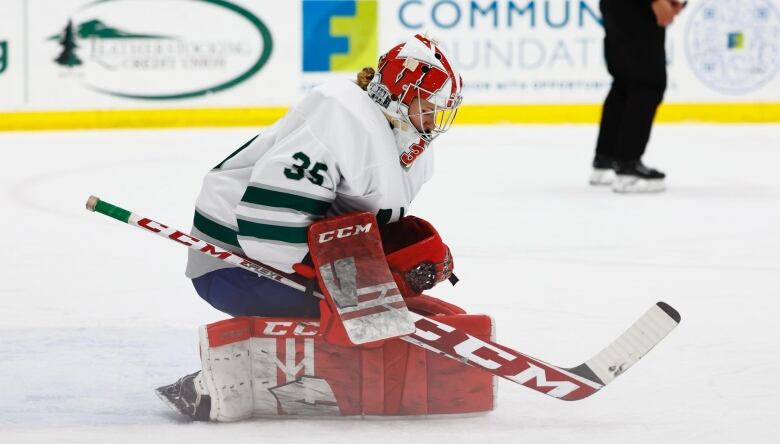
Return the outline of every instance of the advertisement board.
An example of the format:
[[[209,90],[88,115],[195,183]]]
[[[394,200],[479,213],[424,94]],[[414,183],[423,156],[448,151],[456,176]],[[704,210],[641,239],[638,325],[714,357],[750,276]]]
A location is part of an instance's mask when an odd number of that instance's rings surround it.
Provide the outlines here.
[[[105,125],[129,119],[138,125],[235,124],[276,118],[313,86],[336,77],[351,78],[364,66],[374,66],[379,53],[420,32],[440,41],[463,75],[466,121],[489,124],[488,107],[498,106],[505,110],[551,109],[573,121],[592,121],[611,83],[603,58],[603,30],[597,0],[294,0],[281,2],[266,0],[4,0],[0,18],[0,97],[1,129],[45,128],[45,112],[51,121],[88,120],[71,126],[92,126],[98,114]],[[708,120],[707,116],[732,116],[724,120],[741,120],[732,112],[760,114],[746,120],[780,120],[780,0],[693,0],[667,31],[667,56],[669,83],[663,110],[678,108],[681,116]]]
[[[415,32],[428,32],[440,39],[462,70],[467,93],[473,103],[597,103],[603,100],[611,81],[606,71],[603,55],[603,32],[597,0],[401,0],[382,3],[383,44],[389,44]],[[667,31],[667,68],[670,80],[666,96],[667,103],[714,102],[780,102],[780,13],[775,0],[693,0]]]
[[[18,109],[24,106],[26,99],[24,85],[25,74],[24,69],[24,33],[23,22],[19,19],[24,16],[23,2],[18,1],[4,2],[0,9],[0,111],[12,109]]]
[[[278,89],[291,87],[286,75],[297,68],[296,63],[278,55],[279,51],[290,51],[289,41],[273,38],[281,33],[277,25],[289,19],[290,12],[262,6],[263,2],[207,0],[195,1],[169,0],[110,0],[104,1],[63,0],[56,2],[30,1],[34,13],[45,5],[46,13],[32,14],[29,20],[30,92],[29,105],[34,108],[75,109],[142,107],[231,106],[269,104],[284,104]],[[275,87],[258,87],[265,84]]]

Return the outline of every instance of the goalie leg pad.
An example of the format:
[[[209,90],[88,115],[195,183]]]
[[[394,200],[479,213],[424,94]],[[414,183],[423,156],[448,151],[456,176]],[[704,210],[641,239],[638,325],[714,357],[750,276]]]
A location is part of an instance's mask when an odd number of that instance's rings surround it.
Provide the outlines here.
[[[214,421],[227,422],[241,420],[251,417],[253,413],[252,368],[249,350],[249,342],[245,340],[223,340],[215,335],[209,335],[209,327],[218,330],[226,324],[230,325],[231,332],[239,332],[249,338],[249,329],[250,323],[245,319],[238,318],[207,326],[201,327],[199,331],[202,368],[201,378],[211,397],[210,419]]]
[[[220,397],[218,402],[223,415],[213,415],[212,419],[220,421],[240,419],[246,417],[360,415],[359,386],[355,386],[355,377],[360,375],[360,349],[334,346],[327,343],[318,336],[319,324],[316,320],[305,318],[275,318],[241,317],[206,325],[203,329],[213,357],[213,349],[247,352],[247,359],[240,359],[240,369],[212,366],[210,370],[212,380],[233,382],[232,386],[243,388],[240,392],[215,391],[217,384],[212,384],[214,395],[233,395]],[[240,384],[248,374],[250,384]],[[204,358],[204,374],[207,364],[213,364]]]
[[[204,380],[212,398],[212,421],[233,421],[249,417],[302,416],[408,416],[475,413],[494,409],[494,377],[490,374],[420,348],[399,339],[385,341],[379,348],[345,347],[328,343],[318,335],[318,323],[310,319],[294,318],[257,318],[243,317],[215,323],[201,328],[209,346],[203,349]],[[453,314],[435,316],[440,320],[482,339],[492,339],[492,321],[488,316]]]

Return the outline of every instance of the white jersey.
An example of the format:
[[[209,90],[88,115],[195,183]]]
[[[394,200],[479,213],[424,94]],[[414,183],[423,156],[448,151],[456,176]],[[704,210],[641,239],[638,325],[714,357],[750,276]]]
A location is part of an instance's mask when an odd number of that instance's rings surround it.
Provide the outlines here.
[[[401,167],[392,129],[380,109],[358,85],[342,79],[313,88],[301,102],[273,125],[240,148],[207,174],[196,202],[193,235],[286,272],[291,272],[293,264],[301,261],[308,252],[307,227],[317,219],[356,211],[368,211],[375,214],[380,224],[398,220],[408,211],[410,203],[433,173],[433,152],[427,149],[408,169]],[[186,273],[191,279],[230,265],[191,250]]]

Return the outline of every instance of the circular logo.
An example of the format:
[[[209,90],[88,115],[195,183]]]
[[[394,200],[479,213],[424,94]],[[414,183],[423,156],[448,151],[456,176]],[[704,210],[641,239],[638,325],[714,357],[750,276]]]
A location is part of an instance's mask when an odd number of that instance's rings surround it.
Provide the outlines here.
[[[693,70],[699,79],[711,88],[724,93],[741,94],[758,89],[774,78],[780,66],[780,15],[771,0],[704,0],[692,13],[687,26],[685,37],[686,55]]]
[[[52,60],[62,67],[60,71],[81,80],[84,87],[97,92],[123,98],[146,100],[167,100],[186,99],[205,96],[229,89],[246,81],[258,73],[271,57],[273,42],[269,28],[250,11],[226,0],[96,0],[75,11],[57,33],[46,39],[57,44],[52,46]]]

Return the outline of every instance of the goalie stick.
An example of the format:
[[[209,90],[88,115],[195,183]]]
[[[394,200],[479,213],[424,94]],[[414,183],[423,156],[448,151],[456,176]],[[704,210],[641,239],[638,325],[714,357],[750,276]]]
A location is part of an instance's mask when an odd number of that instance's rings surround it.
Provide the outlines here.
[[[429,317],[410,312],[416,328],[415,332],[400,339],[428,350],[480,369],[556,398],[566,400],[579,400],[594,394],[622,374],[646,354],[679,324],[681,317],[675,309],[662,301],[653,306],[620,336],[600,352],[584,363],[570,368],[555,366],[492,341],[483,341]],[[306,291],[306,283],[304,279],[281,272],[254,260],[223,249],[200,239],[91,196],[86,205],[88,210],[100,213],[175,241],[192,249],[274,280],[302,291]],[[320,292],[314,291],[315,297],[324,298]]]

